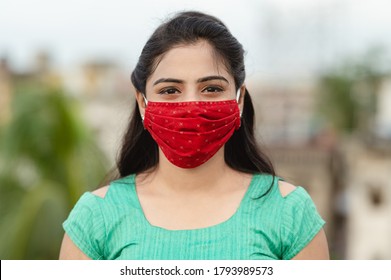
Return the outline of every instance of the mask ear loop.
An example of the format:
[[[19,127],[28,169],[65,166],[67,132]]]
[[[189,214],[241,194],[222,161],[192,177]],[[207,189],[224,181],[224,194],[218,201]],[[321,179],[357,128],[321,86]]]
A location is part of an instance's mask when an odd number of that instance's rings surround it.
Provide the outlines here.
[[[148,101],[143,93],[142,96],[144,100],[146,107],[148,103]],[[141,118],[144,125],[144,115],[141,114]]]
[[[144,100],[146,107],[148,103],[148,99],[147,101],[145,94],[142,94],[142,96]]]
[[[236,95],[236,100],[239,106],[239,101],[241,94],[241,88],[239,88]],[[240,116],[241,118],[242,116],[242,111],[240,111]],[[240,108],[238,109],[240,110]]]

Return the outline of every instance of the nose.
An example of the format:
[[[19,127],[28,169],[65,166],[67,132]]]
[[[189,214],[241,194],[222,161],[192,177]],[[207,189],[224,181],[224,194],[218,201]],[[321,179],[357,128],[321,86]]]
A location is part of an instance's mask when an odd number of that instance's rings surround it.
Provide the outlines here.
[[[202,95],[200,91],[199,93],[199,90],[195,88],[189,88],[185,89],[184,94],[182,94],[182,98],[181,98],[183,102],[194,101],[202,101]]]

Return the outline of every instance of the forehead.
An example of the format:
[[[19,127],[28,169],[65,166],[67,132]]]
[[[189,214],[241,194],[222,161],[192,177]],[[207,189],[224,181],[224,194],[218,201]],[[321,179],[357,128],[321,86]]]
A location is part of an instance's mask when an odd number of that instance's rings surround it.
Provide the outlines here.
[[[148,80],[152,80],[164,77],[187,79],[192,79],[210,75],[224,75],[228,78],[233,79],[225,66],[223,58],[220,56],[208,42],[201,40],[193,44],[179,45],[166,52],[158,61],[154,71],[150,76]]]

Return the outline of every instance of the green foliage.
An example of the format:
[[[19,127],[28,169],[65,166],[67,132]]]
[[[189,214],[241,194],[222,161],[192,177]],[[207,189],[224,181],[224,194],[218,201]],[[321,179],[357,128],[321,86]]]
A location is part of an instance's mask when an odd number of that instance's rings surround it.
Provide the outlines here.
[[[82,120],[79,114],[78,104],[65,95],[61,90],[45,88],[37,86],[21,86],[16,90],[12,104],[12,119],[0,132],[0,259],[57,259],[63,234],[62,223],[75,203],[82,193],[99,185],[107,171],[107,161],[98,146],[92,134]]]
[[[357,126],[357,108],[358,110],[357,102],[352,93],[354,82],[351,78],[336,74],[328,74],[321,78],[321,91],[319,112],[331,122],[336,130],[341,131],[352,132]]]
[[[377,95],[381,81],[388,70],[383,65],[385,61],[383,50],[379,48],[375,48],[370,50],[363,56],[360,59],[345,61],[334,69],[326,73],[320,77],[319,82],[318,111],[321,118],[333,126],[338,132],[350,134],[356,132],[363,134],[370,134],[372,131],[374,119],[376,113]]]

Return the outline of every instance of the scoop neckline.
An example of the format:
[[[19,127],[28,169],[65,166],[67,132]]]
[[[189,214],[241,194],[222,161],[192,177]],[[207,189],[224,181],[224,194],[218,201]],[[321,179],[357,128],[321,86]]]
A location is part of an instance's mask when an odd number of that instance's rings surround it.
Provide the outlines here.
[[[136,181],[135,183],[136,174],[133,174],[131,178],[131,189],[132,195],[134,195],[138,210],[139,210],[141,215],[143,224],[152,230],[161,232],[162,233],[172,233],[170,234],[179,233],[177,234],[184,233],[202,233],[207,232],[214,231],[218,230],[219,231],[227,227],[228,227],[238,219],[238,217],[243,210],[245,202],[250,198],[252,190],[256,180],[256,174],[253,174],[249,184],[237,208],[233,214],[226,220],[216,224],[205,227],[200,228],[188,229],[169,229],[155,225],[151,224],[146,217],[141,205],[138,194],[136,188]]]

